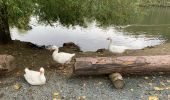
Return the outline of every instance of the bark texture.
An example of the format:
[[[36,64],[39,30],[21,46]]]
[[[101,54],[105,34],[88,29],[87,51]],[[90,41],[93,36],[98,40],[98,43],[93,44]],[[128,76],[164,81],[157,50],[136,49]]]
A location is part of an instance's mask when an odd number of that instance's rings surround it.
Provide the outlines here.
[[[5,3],[1,3],[0,6],[0,43],[3,44],[8,43],[12,41],[11,39],[9,27],[8,19],[7,6],[6,7]]]
[[[148,74],[158,72],[170,72],[170,55],[160,55],[156,56],[126,56],[113,58],[109,57],[88,57],[76,58],[75,65],[74,64],[75,70],[74,68],[74,73],[78,75],[91,75],[108,74],[114,73],[127,74]]]

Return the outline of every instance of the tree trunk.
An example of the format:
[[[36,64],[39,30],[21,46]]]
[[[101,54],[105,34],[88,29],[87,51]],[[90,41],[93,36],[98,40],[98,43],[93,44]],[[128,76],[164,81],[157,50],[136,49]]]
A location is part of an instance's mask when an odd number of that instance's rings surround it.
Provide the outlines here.
[[[109,57],[88,57],[76,58],[75,65],[74,64],[75,70],[74,68],[74,73],[78,75],[90,75],[107,74],[115,73],[126,74],[149,74],[157,72],[170,72],[170,55],[161,55],[157,56],[126,56],[113,58]]]
[[[7,43],[11,42],[11,38],[9,28],[8,18],[7,7],[5,4],[6,3],[1,3],[0,6],[0,43],[4,44]]]

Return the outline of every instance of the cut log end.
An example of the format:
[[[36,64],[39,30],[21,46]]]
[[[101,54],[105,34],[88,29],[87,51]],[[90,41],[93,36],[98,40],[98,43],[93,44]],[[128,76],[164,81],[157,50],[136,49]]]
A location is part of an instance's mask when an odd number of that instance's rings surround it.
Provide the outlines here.
[[[116,89],[122,89],[124,86],[124,82],[123,78],[120,73],[113,73],[109,75],[109,77]]]
[[[0,76],[3,76],[8,73],[12,71],[16,68],[15,62],[15,58],[13,56],[9,55],[0,55]]]

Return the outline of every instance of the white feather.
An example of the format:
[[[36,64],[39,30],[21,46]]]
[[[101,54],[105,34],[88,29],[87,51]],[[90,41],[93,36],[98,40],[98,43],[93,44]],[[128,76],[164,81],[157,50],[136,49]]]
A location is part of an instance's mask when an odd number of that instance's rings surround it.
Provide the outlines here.
[[[75,54],[73,53],[74,54],[62,52],[58,52],[58,47],[56,46],[54,46],[51,48],[55,50],[52,55],[53,60],[57,62],[58,63],[62,64],[69,63],[71,60],[73,56],[74,58]]]
[[[46,83],[46,79],[44,73],[40,74],[40,72],[38,71],[29,70],[28,68],[25,68],[25,72],[24,76],[27,82],[32,85],[42,85]]]
[[[121,46],[115,45],[112,43],[112,39],[110,38],[107,39],[110,40],[109,47],[108,45],[108,50],[113,53],[121,53],[125,52],[126,48],[127,49],[129,48],[125,46]]]

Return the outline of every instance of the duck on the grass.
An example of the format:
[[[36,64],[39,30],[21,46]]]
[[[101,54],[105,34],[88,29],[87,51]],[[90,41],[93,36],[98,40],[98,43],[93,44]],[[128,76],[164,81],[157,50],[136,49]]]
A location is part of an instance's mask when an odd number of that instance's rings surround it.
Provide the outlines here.
[[[107,40],[109,40],[108,50],[113,53],[120,53],[118,54],[125,52],[126,48],[127,49],[129,48],[125,46],[115,45],[112,43],[112,40],[111,37],[107,38]]]
[[[74,58],[75,54],[76,53],[70,54],[72,53],[60,52],[59,51],[59,50],[57,46],[53,45],[51,49],[51,50],[55,50],[52,55],[53,60],[56,62],[61,64],[62,66],[61,70],[63,67],[64,69],[64,64],[69,64],[72,59],[73,56]]]
[[[27,82],[32,85],[42,85],[46,83],[46,79],[44,73],[44,69],[42,66],[39,71],[30,70],[27,68],[25,68],[25,72],[24,76]]]

